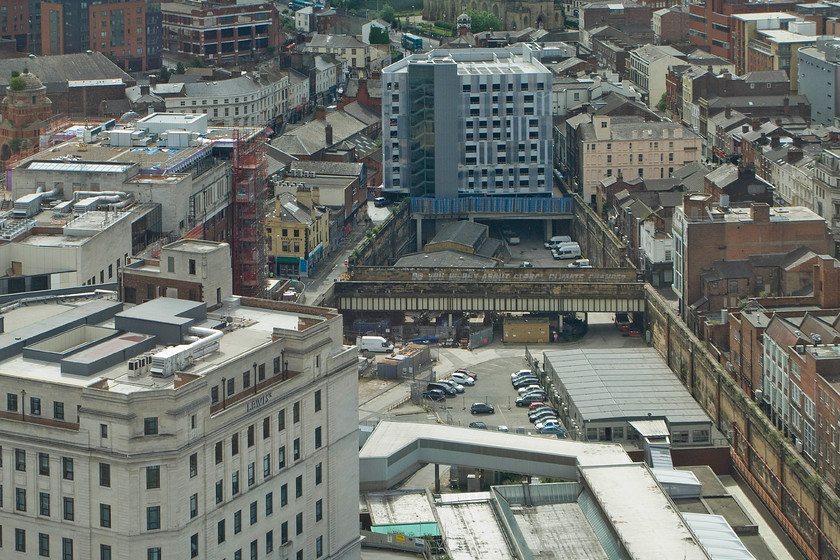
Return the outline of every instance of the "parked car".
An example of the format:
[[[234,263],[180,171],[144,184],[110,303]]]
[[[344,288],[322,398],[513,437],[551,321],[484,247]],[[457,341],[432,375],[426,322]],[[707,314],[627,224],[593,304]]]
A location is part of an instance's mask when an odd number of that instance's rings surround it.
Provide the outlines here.
[[[516,384],[520,380],[532,378],[536,378],[536,375],[532,373],[527,373],[529,374],[524,374],[516,377],[511,380],[512,384]]]
[[[470,422],[469,425],[470,428],[483,429],[487,429],[487,425],[483,422]]]
[[[455,392],[459,394],[464,392],[465,390],[464,386],[450,379],[443,379],[436,382],[438,383],[442,383],[447,385],[452,388]]]
[[[533,384],[538,384],[539,380],[535,377],[525,377],[516,382],[513,386],[517,390],[523,387],[526,387]]]
[[[530,412],[542,407],[549,406],[548,403],[542,402],[534,402],[536,403],[532,403],[529,407],[529,412]]]
[[[534,427],[538,430],[542,430],[548,426],[553,426],[562,427],[560,423],[556,418],[552,420],[545,420],[541,422],[536,423]]]
[[[527,406],[534,402],[541,401],[545,398],[545,394],[530,394],[516,399],[516,406],[521,407]]]
[[[529,412],[529,418],[532,418],[540,414],[548,412],[552,413],[556,416],[558,415],[558,411],[552,407],[548,406],[540,406],[534,410]]]
[[[422,392],[422,398],[427,399],[434,401],[438,401],[445,400],[446,394],[442,390],[438,389],[433,389]]]
[[[489,404],[481,402],[471,404],[471,413],[475,415],[476,414],[494,414],[495,411],[493,406]]]
[[[475,384],[475,380],[471,377],[465,374],[458,373],[454,373],[449,377],[456,382],[462,384],[466,386],[472,386]]]
[[[497,431],[502,432],[509,432],[509,428],[507,426],[503,425],[497,427]]]
[[[527,393],[531,392],[535,390],[542,390],[542,387],[538,384],[530,384],[523,387],[518,388],[518,394],[521,396]]]
[[[464,374],[474,379],[474,380],[477,379],[477,373],[471,371],[463,368],[459,368],[454,371],[454,373]]]
[[[549,419],[556,420],[558,419],[554,413],[550,411],[546,411],[534,416],[528,416],[531,423],[535,424],[549,420]]]
[[[427,384],[427,390],[431,390],[436,389],[440,390],[447,396],[454,397],[457,393],[452,387],[444,383],[435,382]]]
[[[551,424],[537,430],[541,434],[555,434],[563,438],[567,438],[567,433],[565,429],[558,425]]]
[[[512,373],[511,376],[511,380],[513,380],[518,377],[527,374],[533,375],[533,371],[530,369],[522,369],[520,370]]]

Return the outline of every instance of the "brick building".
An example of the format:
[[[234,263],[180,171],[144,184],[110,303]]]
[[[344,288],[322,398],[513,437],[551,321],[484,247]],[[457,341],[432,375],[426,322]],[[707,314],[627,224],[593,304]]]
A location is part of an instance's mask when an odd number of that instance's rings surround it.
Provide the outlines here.
[[[16,71],[21,73],[26,69],[37,77],[46,88],[45,93],[52,102],[53,114],[63,114],[69,117],[80,117],[99,116],[102,102],[124,100],[126,96],[126,88],[136,85],[136,80],[129,75],[102,53],[95,52],[28,58],[0,59],[0,96],[5,93],[11,72]]]
[[[216,308],[232,295],[232,274],[230,246],[226,243],[192,239],[183,239],[162,247],[158,259],[133,257],[119,270],[119,290],[121,302],[137,304],[159,297],[164,297],[204,302],[210,311]]]
[[[267,55],[279,47],[280,37],[280,24],[278,10],[273,4],[222,5],[207,3],[200,7],[190,4],[175,2],[161,3],[163,37],[162,41],[163,49],[173,55],[182,55],[186,58],[196,57],[218,63],[237,63],[242,59],[256,59]]]
[[[0,105],[0,146],[6,143],[16,143],[18,148],[25,148],[39,145],[40,134],[46,127],[52,116],[52,108],[50,99],[46,95],[46,88],[34,74],[28,73],[22,73],[15,82],[20,88],[8,87]]]
[[[29,2],[22,2],[18,0],[0,0],[0,39],[10,40],[14,41],[14,49],[19,52],[26,52],[28,48],[29,18]]]
[[[161,64],[160,39],[160,11],[147,9],[145,0],[112,0],[89,6],[80,0],[53,0],[49,2],[41,2],[38,16],[39,28],[32,27],[32,36],[39,50],[38,54],[45,56],[75,53],[84,53],[89,50],[107,55],[128,71],[142,71],[159,68]]]
[[[826,221],[814,212],[802,207],[771,208],[766,204],[752,204],[750,208],[724,208],[712,205],[711,196],[705,195],[686,195],[682,206],[675,209],[672,226],[674,242],[674,279],[673,288],[678,297],[680,313],[684,320],[688,320],[690,308],[702,297],[700,280],[701,274],[712,269],[714,261],[740,259],[755,255],[787,252],[804,245],[821,254],[827,254],[832,250]]]
[[[778,12],[796,9],[797,3],[788,0],[763,2],[744,0],[706,0],[689,4],[690,17],[689,40],[691,44],[700,46],[714,54],[733,61],[733,46],[731,32],[733,26],[732,15],[746,13]]]

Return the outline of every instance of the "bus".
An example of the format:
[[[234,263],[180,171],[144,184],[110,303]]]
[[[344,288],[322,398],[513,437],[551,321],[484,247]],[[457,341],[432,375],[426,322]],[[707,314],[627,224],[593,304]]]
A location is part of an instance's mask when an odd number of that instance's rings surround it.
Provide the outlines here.
[[[422,38],[408,33],[404,33],[402,39],[402,44],[403,48],[414,51],[415,50],[421,50],[423,47],[423,42]]]

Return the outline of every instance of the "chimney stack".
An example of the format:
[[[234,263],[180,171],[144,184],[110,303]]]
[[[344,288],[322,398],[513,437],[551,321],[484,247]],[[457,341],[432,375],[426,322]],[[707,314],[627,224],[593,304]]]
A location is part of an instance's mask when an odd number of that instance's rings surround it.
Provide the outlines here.
[[[793,163],[802,159],[803,153],[802,149],[798,148],[790,148],[787,153],[787,163]]]
[[[751,203],[751,209],[753,222],[756,224],[764,224],[769,223],[769,214],[770,206],[765,203]]]
[[[317,120],[325,120],[326,116],[326,110],[324,106],[318,105],[316,109],[315,115]]]
[[[727,119],[731,118],[732,111],[731,106],[732,105],[727,104],[725,108],[725,116]]]
[[[326,147],[330,148],[333,144],[333,130],[332,125],[328,124],[325,127],[325,137]]]
[[[790,101],[789,97],[785,96],[783,102],[784,113],[789,115],[790,109]]]
[[[775,149],[779,147],[780,145],[780,137],[777,135],[775,135],[771,137],[771,148]]]

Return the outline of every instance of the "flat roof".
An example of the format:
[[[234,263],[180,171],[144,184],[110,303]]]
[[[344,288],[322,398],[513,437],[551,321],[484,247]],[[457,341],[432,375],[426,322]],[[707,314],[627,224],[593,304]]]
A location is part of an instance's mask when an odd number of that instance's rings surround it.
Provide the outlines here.
[[[478,493],[446,495],[447,500],[439,502],[435,510],[452,560],[472,560],[479,559],[512,560],[516,558],[509,549],[505,535],[497,522],[493,522],[494,513],[489,501],[489,493]]]
[[[610,524],[632,559],[664,558],[686,560],[709,560],[709,557],[694,537],[680,514],[644,464],[635,463],[628,465],[617,465],[583,468],[582,475]]]
[[[359,453],[360,458],[375,458],[394,454],[420,439],[431,439],[450,442],[467,438],[470,444],[486,449],[505,450],[511,452],[518,450],[522,453],[540,453],[575,457],[578,465],[593,465],[623,463],[633,462],[620,445],[587,443],[566,439],[555,439],[540,437],[532,437],[516,434],[441,425],[403,422],[380,421]]]
[[[435,522],[435,517],[433,508],[429,501],[425,490],[405,490],[407,491],[370,492],[365,494],[365,500],[371,519],[372,524],[379,525]]]
[[[585,421],[592,421],[612,419],[644,419],[651,415],[655,417],[665,417],[669,424],[680,423],[712,423],[710,419],[654,349],[650,348],[612,348],[603,350],[593,349],[550,350],[543,353],[544,364],[551,366],[568,394],[570,399]]]
[[[513,509],[514,517],[520,530],[524,536],[525,540],[535,559],[546,558],[550,559],[565,558],[580,560],[611,560],[598,539],[596,534],[577,501],[563,503],[543,504],[536,507],[519,507]]]
[[[298,331],[325,319],[325,309],[271,301],[272,308],[261,308],[242,305],[242,299],[235,296],[224,301],[222,307],[208,315],[208,323],[218,323],[228,316],[236,326],[219,339],[219,349],[196,359],[194,365],[183,372],[196,376],[204,375],[234,358],[272,341],[275,328]],[[148,373],[128,378],[127,358],[88,377],[62,373],[60,364],[26,358],[19,351],[0,361],[0,375],[51,382],[80,387],[101,383],[111,392],[130,393],[157,388],[173,388],[177,376],[163,377],[152,376]],[[40,303],[36,305],[24,305],[5,313],[5,334],[0,336],[0,343],[6,336],[11,342],[20,332],[37,333],[47,328],[54,329],[62,323],[59,313],[70,311],[83,317],[87,310],[86,305],[95,304],[94,311],[106,303],[115,304],[115,296],[80,297],[75,301]],[[168,307],[176,306],[168,319],[180,312],[178,305],[182,300],[160,298],[151,301],[153,308],[150,313],[140,314],[140,306],[128,306],[122,314],[128,317],[153,316]],[[113,314],[109,314],[109,318],[91,324],[115,329]],[[159,352],[167,346],[159,342],[151,352]],[[88,353],[98,355],[94,348]],[[182,303],[196,305],[195,301]],[[49,327],[40,327],[46,321]],[[96,286],[90,288],[91,295]],[[30,335],[24,334],[24,340]]]

